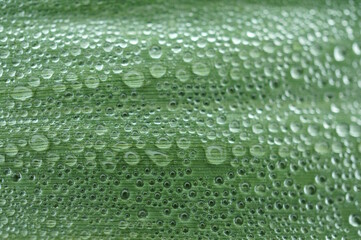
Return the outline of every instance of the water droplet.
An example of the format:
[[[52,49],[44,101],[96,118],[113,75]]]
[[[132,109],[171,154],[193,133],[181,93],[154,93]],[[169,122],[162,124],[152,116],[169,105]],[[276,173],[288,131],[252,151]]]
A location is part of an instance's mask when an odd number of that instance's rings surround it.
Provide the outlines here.
[[[247,150],[244,146],[240,145],[236,145],[232,147],[232,152],[234,156],[238,157],[242,156],[246,154],[246,150]]]
[[[360,216],[355,214],[350,214],[348,220],[349,220],[349,224],[354,227],[359,227],[361,224],[361,218]]]
[[[144,77],[143,73],[133,70],[130,71],[123,75],[123,80],[126,85],[131,88],[138,88],[142,86],[143,86],[144,81]]]
[[[161,58],[162,54],[162,50],[160,46],[156,45],[154,45],[150,47],[149,52],[150,57],[154,59],[158,59]]]
[[[56,225],[56,220],[47,220],[46,222],[46,226],[49,228],[54,228]]]
[[[255,145],[251,147],[250,150],[251,155],[252,155],[256,157],[260,157],[264,156],[266,152],[265,153],[265,148],[264,148],[260,145]]]
[[[18,152],[18,148],[15,144],[11,143],[10,143],[6,145],[5,150],[6,155],[11,156],[11,157],[16,155]]]
[[[325,154],[329,152],[329,145],[325,142],[318,142],[315,144],[315,148],[316,152],[318,152],[320,154]]]
[[[124,160],[127,164],[131,165],[135,165],[139,163],[140,162],[140,158],[138,154],[137,153],[128,151],[124,155]]]
[[[171,160],[168,155],[161,152],[149,150],[146,150],[145,152],[154,163],[159,166],[163,167],[168,165],[171,161]]]
[[[11,94],[12,98],[16,100],[24,101],[32,97],[33,95],[33,93],[31,89],[30,88],[18,86],[14,88]]]
[[[33,135],[30,141],[30,146],[33,150],[38,151],[38,152],[47,150],[49,146],[49,142],[47,138],[43,135]]]
[[[54,72],[52,69],[44,69],[42,72],[41,76],[45,79],[46,79],[46,80],[51,78],[53,76]]]
[[[356,55],[361,55],[361,43],[359,43],[355,42],[354,44],[353,42],[352,48],[353,50]]]
[[[311,184],[312,185],[305,185],[304,188],[304,193],[308,195],[314,195],[316,192],[316,186],[315,186]]]
[[[41,81],[39,77],[33,76],[29,78],[28,86],[29,85],[31,87],[36,87],[40,86]]]
[[[157,64],[156,65],[152,65],[149,70],[150,70],[151,75],[155,78],[160,78],[164,76],[166,72],[166,67],[162,66],[164,65]]]
[[[178,69],[176,72],[176,77],[179,81],[184,82],[188,81],[188,80],[190,77],[190,75],[188,71],[184,69]]]
[[[189,148],[191,143],[190,142],[187,138],[183,137],[182,137],[178,139],[177,142],[177,146],[182,149],[187,149]]]
[[[74,166],[77,162],[77,158],[73,155],[67,155],[65,158],[65,159],[64,163],[68,166],[70,167]]]
[[[97,88],[99,85],[99,79],[94,76],[90,76],[86,78],[85,81],[85,86],[92,89]]]
[[[158,138],[155,144],[158,148],[163,149],[168,149],[172,146],[172,142],[166,137],[161,137],[159,138]]]
[[[194,64],[193,62],[192,69],[193,73],[199,76],[208,76],[210,72],[210,68],[204,63],[200,62],[195,62]]]
[[[300,79],[302,75],[302,69],[297,67],[292,67],[290,73],[291,73],[291,77],[294,79]]]
[[[336,127],[336,132],[340,137],[344,137],[348,136],[349,130],[349,126],[346,124],[338,124]]]
[[[212,164],[217,165],[221,164],[226,160],[225,151],[223,147],[221,146],[208,146],[206,150],[206,157],[209,163]]]
[[[345,58],[346,50],[344,48],[340,47],[338,47],[338,46],[334,48],[334,57],[336,61],[340,62],[345,60]]]

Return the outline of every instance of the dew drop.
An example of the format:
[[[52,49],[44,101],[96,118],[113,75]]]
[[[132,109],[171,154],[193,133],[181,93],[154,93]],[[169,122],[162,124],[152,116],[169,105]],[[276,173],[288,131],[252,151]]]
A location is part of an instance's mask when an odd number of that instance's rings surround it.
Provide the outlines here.
[[[49,142],[47,138],[43,135],[35,135],[31,137],[30,143],[29,143],[31,148],[36,151],[39,152],[47,150],[49,146]]]
[[[218,165],[223,163],[226,159],[225,158],[225,151],[223,147],[221,146],[208,146],[206,150],[206,157],[209,163],[214,165]]]
[[[132,70],[123,75],[123,80],[124,82],[128,87],[133,88],[139,88],[142,86],[143,86],[144,81],[144,77],[143,73],[133,70]]]
[[[340,47],[338,47],[338,46],[334,48],[334,57],[337,62],[341,62],[345,60],[345,58],[346,50],[344,48]]]
[[[162,54],[162,50],[160,46],[156,45],[154,45],[150,47],[149,52],[150,57],[154,59],[158,59],[161,58]]]
[[[171,161],[171,160],[168,155],[161,152],[150,150],[146,150],[145,152],[154,163],[158,166],[159,166],[163,167],[168,165]]]
[[[85,82],[84,82],[86,87],[93,89],[97,88],[99,85],[99,79],[93,76],[90,76],[86,78]]]
[[[26,87],[19,86],[14,88],[11,94],[12,98],[16,100],[24,101],[32,97],[33,95],[33,93],[31,89]]]
[[[124,154],[124,160],[127,164],[131,165],[135,165],[139,163],[140,162],[140,158],[138,154],[134,152],[129,151]]]
[[[152,65],[149,70],[150,70],[151,75],[155,78],[160,78],[164,76],[166,72],[166,67],[162,66],[164,65],[157,64],[156,65]]]
[[[208,76],[210,72],[210,68],[204,63],[200,62],[195,62],[194,64],[193,62],[192,69],[193,73],[199,76]]]
[[[350,225],[354,227],[359,227],[361,224],[361,218],[360,216],[355,214],[350,214],[348,220]]]

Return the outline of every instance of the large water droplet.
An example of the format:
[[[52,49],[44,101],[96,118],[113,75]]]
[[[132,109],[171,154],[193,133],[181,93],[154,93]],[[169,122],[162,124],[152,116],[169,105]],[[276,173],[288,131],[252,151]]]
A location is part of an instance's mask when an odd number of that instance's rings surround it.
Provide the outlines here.
[[[160,78],[165,75],[166,71],[166,67],[164,67],[164,66],[160,64],[156,64],[156,65],[151,66],[149,70],[150,70],[151,75],[155,78]]]
[[[30,146],[33,150],[38,151],[38,152],[47,150],[49,146],[49,142],[47,138],[43,135],[33,135],[30,141]]]
[[[226,160],[225,151],[223,147],[221,146],[210,146],[206,148],[206,157],[209,163],[212,164],[217,165],[221,164]]]
[[[32,97],[33,95],[33,93],[31,89],[26,87],[19,86],[14,88],[11,94],[12,98],[16,100],[24,101]]]
[[[163,167],[168,165],[171,161],[171,160],[168,155],[165,154],[161,152],[149,150],[146,150],[145,152],[154,163],[159,166]]]
[[[99,85],[99,79],[94,76],[90,76],[86,78],[85,82],[85,86],[89,88],[97,88]]]
[[[192,65],[192,69],[193,73],[199,76],[208,76],[210,72],[210,68],[204,63],[200,62],[196,62]]]
[[[140,162],[140,158],[138,154],[134,152],[129,151],[124,154],[124,160],[127,164],[131,165],[135,165],[139,163]]]
[[[138,88],[142,86],[144,82],[144,77],[143,73],[133,70],[130,71],[123,75],[123,80],[126,85],[131,88]]]
[[[349,224],[354,227],[359,227],[361,224],[361,218],[360,216],[355,214],[350,214],[348,220],[349,220]]]

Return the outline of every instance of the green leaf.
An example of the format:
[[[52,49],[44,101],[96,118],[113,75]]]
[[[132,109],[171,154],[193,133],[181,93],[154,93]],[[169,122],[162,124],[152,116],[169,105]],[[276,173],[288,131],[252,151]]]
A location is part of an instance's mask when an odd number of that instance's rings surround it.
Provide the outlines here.
[[[360,1],[298,1],[292,0],[272,1],[163,1],[87,1],[25,1],[7,0],[0,2],[0,238],[9,239],[321,239],[361,239],[361,172],[361,90],[361,20]]]

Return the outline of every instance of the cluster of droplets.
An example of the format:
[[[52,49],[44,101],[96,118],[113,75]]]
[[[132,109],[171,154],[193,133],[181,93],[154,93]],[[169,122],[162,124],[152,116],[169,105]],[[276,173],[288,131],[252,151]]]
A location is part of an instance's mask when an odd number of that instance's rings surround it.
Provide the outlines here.
[[[37,5],[19,4],[21,15],[15,14],[10,3],[6,14],[0,17],[0,187],[0,237],[49,238],[78,238],[89,239],[96,237],[140,239],[240,238],[318,239],[324,236],[328,239],[346,236],[361,237],[360,186],[361,124],[360,116],[361,60],[360,26],[356,24],[361,15],[354,2],[344,3],[338,10],[328,2],[324,8],[287,9],[265,8],[259,12],[257,5],[214,3],[199,10],[187,4],[181,6],[187,10],[151,16],[152,21],[144,22],[141,16],[150,11],[160,11],[157,5],[139,8],[138,18],[118,18],[121,7],[87,1],[77,1],[62,11],[87,9],[89,16],[66,17],[51,11],[58,5]],[[115,17],[100,20],[108,14]]]

